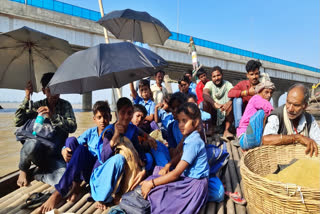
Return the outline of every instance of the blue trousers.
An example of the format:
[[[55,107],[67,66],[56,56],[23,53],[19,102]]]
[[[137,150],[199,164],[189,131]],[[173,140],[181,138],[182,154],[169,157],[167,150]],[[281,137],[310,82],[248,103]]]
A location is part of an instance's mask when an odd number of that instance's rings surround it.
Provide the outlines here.
[[[234,116],[235,128],[237,128],[238,127],[243,113],[242,110],[243,102],[241,97],[239,98],[233,98],[233,112]]]
[[[113,192],[117,182],[119,178],[124,171],[124,166],[126,162],[125,158],[121,155],[120,154],[116,154],[108,159],[108,160],[101,165],[94,169],[91,175],[90,180],[91,195],[94,200],[97,201],[101,201],[107,203],[112,201],[114,199],[110,196]]]
[[[263,132],[263,123],[265,115],[264,111],[262,110],[258,110],[250,119],[249,124],[246,131],[240,138],[240,142],[239,142],[242,149],[246,150],[251,149],[257,147],[261,145],[261,140]]]
[[[98,159],[92,155],[88,148],[82,145],[80,145],[75,137],[71,137],[66,139],[66,147],[69,147],[72,151],[72,157],[68,164],[65,172],[61,178],[58,184],[55,185],[56,190],[60,193],[63,197],[66,196],[69,190],[72,186],[72,182],[75,181],[75,182],[79,182],[83,180],[89,183],[91,173],[95,163]]]

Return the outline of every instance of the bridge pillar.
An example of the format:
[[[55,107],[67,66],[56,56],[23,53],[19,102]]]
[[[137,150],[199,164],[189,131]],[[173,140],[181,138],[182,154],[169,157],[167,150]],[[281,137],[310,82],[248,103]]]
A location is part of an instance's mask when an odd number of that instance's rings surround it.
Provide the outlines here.
[[[92,92],[87,92],[89,93],[84,93],[82,96],[82,110],[85,111],[91,111],[92,109]]]
[[[274,91],[272,96],[273,102],[273,107],[276,108],[278,107],[279,100],[280,96],[285,92],[281,91]]]

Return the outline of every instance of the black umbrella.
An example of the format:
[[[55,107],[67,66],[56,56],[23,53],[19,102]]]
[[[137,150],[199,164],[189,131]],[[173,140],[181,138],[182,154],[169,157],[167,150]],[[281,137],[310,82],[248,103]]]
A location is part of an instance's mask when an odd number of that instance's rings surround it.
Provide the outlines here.
[[[163,45],[168,38],[171,34],[167,27],[163,23],[146,12],[141,12],[128,9],[123,10],[113,11],[107,14],[99,20],[97,22],[104,27],[113,34],[116,38],[120,39],[136,41],[144,43],[153,44],[159,44]]]
[[[43,74],[49,72],[55,72],[67,57],[73,53],[70,45],[67,41],[38,31],[25,26],[21,28],[7,33],[0,34],[0,88],[20,89],[24,90],[27,82],[31,81],[33,86],[33,90],[37,92],[41,91],[42,87],[40,80]]]
[[[101,44],[75,53],[66,59],[63,64],[59,67],[49,84],[51,93],[55,94],[78,93],[84,93],[99,89],[112,88],[119,88],[126,84],[145,77],[154,75],[156,71],[168,65],[166,61],[155,53],[147,49],[139,47],[129,42],[121,42],[123,43]]]

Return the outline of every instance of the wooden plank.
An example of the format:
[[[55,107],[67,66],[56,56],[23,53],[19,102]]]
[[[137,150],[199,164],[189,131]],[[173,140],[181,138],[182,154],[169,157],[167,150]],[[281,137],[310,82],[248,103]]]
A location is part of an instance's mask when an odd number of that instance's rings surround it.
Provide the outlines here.
[[[87,198],[90,197],[90,193],[87,193],[81,197],[80,200],[79,200],[68,210],[66,211],[72,213],[73,213],[80,209],[87,201]]]
[[[8,205],[10,208],[11,206],[10,212],[7,212],[7,214],[14,214],[20,211],[21,210],[21,206],[25,203],[26,199],[33,193],[36,192],[42,192],[49,189],[50,187],[52,188],[49,184],[45,184],[43,185],[31,192],[29,193],[31,194],[25,194],[20,198],[14,202]],[[12,209],[13,208],[15,209]]]
[[[61,206],[58,210],[60,212],[65,212],[75,205],[82,197],[85,193],[86,192],[80,192],[75,201],[76,202],[72,202],[68,201]]]
[[[94,202],[87,202],[75,213],[77,214],[81,214],[85,212]]]
[[[44,184],[40,182],[36,184],[28,187],[24,190],[21,192],[20,192],[9,199],[0,204],[0,210],[1,208],[5,208],[7,207],[11,204],[17,201],[18,199],[19,201],[26,200],[29,196],[29,195],[35,192],[39,191],[39,187],[40,189],[46,184]]]
[[[225,204],[223,200],[222,202],[218,203],[217,208],[217,214],[224,214],[225,213],[225,209],[223,208],[225,208]]]
[[[216,213],[216,203],[214,202],[208,202],[206,208],[206,212],[205,213],[209,214]]]
[[[228,168],[229,168],[229,164],[228,163],[227,168],[225,172],[225,179],[226,191],[232,192],[232,188],[230,176]],[[233,201],[229,198],[227,198],[226,207],[226,213],[229,214],[236,214],[235,209]]]
[[[235,162],[233,153],[231,147],[231,146],[228,142],[227,144],[227,148],[230,155],[230,158],[228,162],[228,168],[231,180],[232,187],[233,191],[231,192],[238,192],[241,196],[243,195],[241,189],[236,169],[237,167]],[[238,204],[235,204],[235,207],[237,214],[245,214],[246,212],[246,207]]]
[[[206,204],[203,206],[202,207],[200,210],[198,214],[205,214],[206,212]],[[207,204],[208,204],[208,203],[207,202]]]
[[[95,210],[96,212],[97,207],[96,209],[96,204],[98,202],[93,203],[83,214],[92,214]]]
[[[18,189],[6,195],[1,198],[0,199],[0,204],[9,199],[15,195],[24,191],[28,191],[27,188],[36,184],[36,183],[40,183],[39,182],[34,180],[35,181],[32,181],[28,187],[21,187]]]
[[[235,146],[231,146],[232,151],[236,170],[238,177],[238,178],[242,192],[241,193],[243,196],[243,185],[242,178],[240,170],[240,159],[238,150]]]

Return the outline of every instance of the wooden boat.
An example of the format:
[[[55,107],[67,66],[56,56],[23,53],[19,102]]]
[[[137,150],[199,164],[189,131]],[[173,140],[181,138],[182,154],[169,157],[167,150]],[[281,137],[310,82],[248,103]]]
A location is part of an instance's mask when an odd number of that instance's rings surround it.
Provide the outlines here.
[[[35,180],[31,182],[31,186],[19,188],[16,184],[18,176],[18,171],[7,175],[0,180],[0,214],[24,214],[31,213],[33,214],[38,213],[39,208],[31,209],[21,209],[21,206],[24,205],[26,200],[32,193],[39,192],[45,193],[54,191],[54,187]],[[233,143],[227,143],[227,148],[230,155],[225,175],[222,179],[225,184],[225,190],[231,192],[239,192],[242,196],[242,185],[240,171],[240,159],[243,154],[241,149],[231,144]],[[56,213],[74,213],[95,214],[108,213],[108,209],[104,211],[99,210],[95,208],[95,202],[88,202],[87,199],[90,195],[88,187],[84,189],[79,195],[75,202],[68,202],[64,201],[58,205]],[[231,199],[226,196],[224,201],[220,203],[209,202],[201,209],[200,213],[203,214],[207,213],[210,214],[216,213],[221,214],[245,214],[248,212],[245,206],[234,203]],[[208,141],[214,143],[209,137]]]

